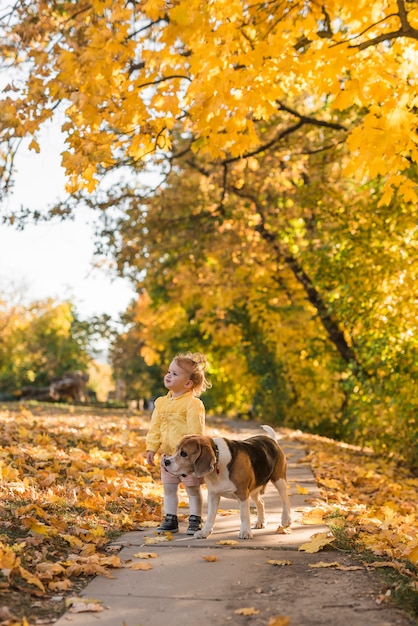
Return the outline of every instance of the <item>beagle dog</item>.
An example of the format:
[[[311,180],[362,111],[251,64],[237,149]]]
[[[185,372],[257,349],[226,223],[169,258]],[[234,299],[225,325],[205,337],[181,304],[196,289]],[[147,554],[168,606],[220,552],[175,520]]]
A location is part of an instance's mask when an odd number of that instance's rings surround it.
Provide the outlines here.
[[[203,528],[194,534],[194,538],[206,538],[211,534],[217,513],[221,496],[239,499],[241,525],[239,533],[239,539],[249,539],[253,538],[250,521],[250,496],[256,505],[257,517],[255,528],[265,528],[265,511],[262,496],[269,481],[273,483],[282,498],[282,514],[281,523],[284,528],[291,525],[289,498],[287,494],[286,473],[286,459],[283,451],[277,442],[274,430],[269,426],[261,426],[269,434],[254,436],[244,440],[234,440],[223,438],[212,438],[200,435],[186,435],[179,443],[174,454],[165,458],[164,463],[167,470],[174,475],[179,476],[193,475],[204,478],[208,492],[208,513],[206,522]]]

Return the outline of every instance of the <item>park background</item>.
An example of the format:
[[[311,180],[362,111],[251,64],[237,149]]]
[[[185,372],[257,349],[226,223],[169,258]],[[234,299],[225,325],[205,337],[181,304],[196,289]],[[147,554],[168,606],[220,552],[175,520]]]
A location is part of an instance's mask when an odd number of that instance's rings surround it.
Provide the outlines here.
[[[334,2],[323,6],[247,6],[242,3],[166,7],[160,0],[146,0],[137,13],[133,6],[100,2],[74,13],[71,4],[46,4],[44,14],[22,2],[15,7],[3,1],[2,78],[2,237],[13,242],[49,228],[55,232],[55,246],[43,245],[52,273],[57,245],[65,249],[64,221],[70,222],[80,242],[67,257],[66,273],[76,268],[88,244],[92,245],[98,269],[78,280],[74,293],[62,275],[62,287],[48,295],[48,269],[43,269],[35,299],[30,302],[32,273],[28,271],[26,286],[6,284],[2,301],[2,349],[0,355],[0,392],[18,397],[24,387],[48,387],[49,381],[70,371],[89,372],[92,396],[108,396],[99,381],[104,367],[123,390],[123,401],[152,398],[161,393],[161,377],[173,354],[189,349],[208,352],[214,385],[206,400],[208,412],[245,415],[365,445],[398,458],[409,467],[416,468],[417,350],[416,282],[417,268],[416,25],[417,7],[403,0],[354,10]],[[38,157],[48,194],[40,196],[31,182],[28,149]],[[22,267],[32,266],[30,250],[8,250],[4,244],[2,265],[18,255]],[[77,301],[83,284],[91,293]],[[64,182],[65,195],[56,191]]]
[[[144,460],[144,435],[150,418],[143,405],[164,392],[162,377],[174,354],[190,350],[207,354],[213,386],[203,397],[208,417],[262,421],[303,440],[325,498],[313,516],[330,524],[338,549],[368,552],[397,576],[382,595],[383,601],[401,591],[402,605],[416,611],[417,517],[417,283],[418,153],[417,144],[418,10],[416,2],[401,0],[371,2],[243,2],[239,0],[141,0],[127,3],[113,0],[38,0],[0,2],[0,60],[1,64],[0,151],[1,248],[0,297],[1,498],[0,587],[5,606],[23,625],[55,616],[88,577],[121,565],[105,548],[112,537],[160,519],[161,492]],[[76,399],[61,382],[74,371],[86,385]]]

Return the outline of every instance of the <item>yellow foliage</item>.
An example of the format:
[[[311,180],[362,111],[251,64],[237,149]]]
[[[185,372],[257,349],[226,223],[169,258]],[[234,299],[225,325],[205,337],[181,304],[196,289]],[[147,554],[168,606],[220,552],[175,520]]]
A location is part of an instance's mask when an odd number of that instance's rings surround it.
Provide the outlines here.
[[[159,519],[160,495],[156,486],[140,480],[148,473],[144,463],[142,442],[144,425],[140,417],[116,416],[108,412],[98,415],[73,408],[27,408],[14,406],[0,411],[0,426],[1,440],[9,443],[3,450],[1,465],[3,479],[0,483],[0,493],[2,505],[2,525],[5,531],[0,544],[0,567],[3,589],[15,592],[30,590],[31,597],[46,596],[68,591],[72,585],[70,578],[97,575],[110,576],[110,570],[123,567],[119,555],[101,553],[99,549],[109,541],[109,531],[125,529],[129,519],[129,528],[140,528],[142,520],[152,521]],[[15,499],[19,493],[25,493],[30,504],[15,507]],[[13,541],[15,533],[7,534],[9,527],[19,528],[18,537],[25,537],[24,541]],[[59,480],[47,480],[51,476],[59,476]]]
[[[70,193],[84,187],[90,193],[97,187],[101,169],[110,169],[119,162],[145,160],[171,149],[171,130],[176,124],[193,137],[193,149],[214,159],[239,156],[259,148],[263,139],[257,127],[258,121],[277,119],[282,103],[297,107],[299,114],[331,121],[336,110],[355,116],[360,123],[348,124],[347,133],[352,159],[346,174],[359,179],[399,171],[404,180],[408,178],[408,159],[415,163],[416,98],[418,55],[416,40],[409,35],[418,19],[413,3],[402,4],[404,11],[401,18],[394,4],[381,1],[358,4],[329,1],[322,5],[311,3],[292,10],[278,3],[257,5],[219,0],[180,0],[169,5],[162,0],[144,0],[134,5],[118,2],[93,2],[78,13],[65,3],[60,11],[46,11],[33,20],[33,7],[22,8],[6,26],[0,54],[17,67],[28,64],[27,80],[16,98],[12,80],[5,90],[0,120],[5,141],[17,135],[34,135],[58,102],[66,103],[64,128],[69,131],[66,140],[69,149],[62,155]],[[321,114],[317,113],[325,101],[329,105]],[[39,149],[34,138],[30,147]]]
[[[347,534],[357,541],[358,545],[369,550],[380,557],[389,558],[393,560],[404,559],[416,564],[418,557],[418,520],[416,507],[418,486],[418,480],[397,464],[396,459],[374,455],[368,450],[310,435],[302,435],[303,439],[308,442],[311,452],[309,457],[317,480],[326,497],[327,505],[321,506],[321,514],[325,523],[345,528]]]

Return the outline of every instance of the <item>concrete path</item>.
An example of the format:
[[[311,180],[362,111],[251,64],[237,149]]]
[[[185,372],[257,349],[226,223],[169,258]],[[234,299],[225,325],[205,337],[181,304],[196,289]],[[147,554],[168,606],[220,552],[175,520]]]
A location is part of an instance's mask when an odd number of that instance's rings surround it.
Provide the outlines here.
[[[84,590],[82,597],[101,602],[104,608],[102,612],[65,613],[54,626],[224,626],[228,624],[260,626],[352,626],[412,626],[414,622],[400,610],[376,601],[381,590],[381,580],[375,572],[368,571],[364,566],[360,569],[312,568],[317,563],[338,563],[342,568],[362,565],[340,552],[330,549],[311,554],[297,549],[316,533],[328,531],[327,526],[301,525],[302,514],[314,506],[320,495],[309,465],[303,462],[304,450],[298,442],[283,439],[281,444],[288,458],[288,476],[293,522],[290,534],[276,534],[280,521],[281,505],[274,487],[268,487],[265,495],[267,528],[254,531],[254,540],[238,540],[239,518],[236,500],[221,499],[222,514],[218,514],[213,534],[206,540],[197,540],[186,535],[187,520],[181,521],[180,530],[171,541],[153,544],[145,543],[156,538],[153,528],[125,534],[116,543],[120,548],[119,556],[125,564],[141,561],[153,567],[147,571],[125,568],[112,571],[114,578],[96,577]],[[229,432],[228,437],[244,438],[260,432],[240,424],[236,432]],[[142,552],[157,554],[155,558],[143,559],[134,556]],[[308,494],[298,494],[297,485],[308,490]],[[234,545],[219,544],[226,540],[234,540]],[[280,615],[291,621],[280,621]]]

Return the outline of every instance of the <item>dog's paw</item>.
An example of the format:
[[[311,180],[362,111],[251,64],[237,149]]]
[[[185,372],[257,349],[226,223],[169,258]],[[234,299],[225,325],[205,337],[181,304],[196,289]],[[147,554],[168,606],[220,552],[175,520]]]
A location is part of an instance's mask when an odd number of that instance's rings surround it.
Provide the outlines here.
[[[211,533],[211,531],[205,531],[205,529],[202,529],[194,533],[193,537],[197,539],[204,539],[208,537]]]
[[[266,523],[263,521],[257,521],[255,525],[256,530],[257,529],[261,529],[266,528]]]
[[[238,534],[239,539],[252,539],[253,537],[253,535],[251,531],[249,530],[240,530],[239,535]]]
[[[282,523],[281,525],[285,528],[289,527],[291,524],[291,520],[290,516],[283,516],[282,519]]]

